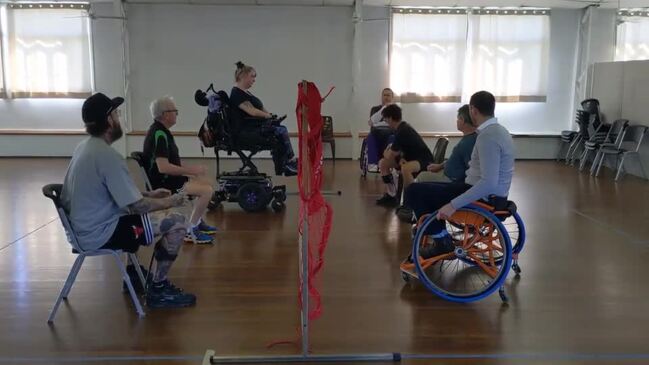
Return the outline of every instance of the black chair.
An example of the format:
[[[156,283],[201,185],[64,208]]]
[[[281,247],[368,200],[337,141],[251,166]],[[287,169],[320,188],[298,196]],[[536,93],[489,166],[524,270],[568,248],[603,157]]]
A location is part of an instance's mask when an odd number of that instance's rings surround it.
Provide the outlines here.
[[[146,165],[144,161],[143,153],[138,151],[135,151],[130,154],[131,158],[137,162],[145,187],[146,191],[152,191],[153,189],[147,174],[147,169]]]

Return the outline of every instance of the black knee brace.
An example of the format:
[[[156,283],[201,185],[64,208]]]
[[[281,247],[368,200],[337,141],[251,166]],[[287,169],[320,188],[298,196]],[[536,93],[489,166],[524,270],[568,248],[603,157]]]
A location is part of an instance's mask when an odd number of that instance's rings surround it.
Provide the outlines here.
[[[393,182],[393,176],[392,174],[388,174],[390,175],[381,176],[384,183],[387,184],[392,184]]]
[[[154,251],[154,256],[157,261],[173,261],[177,258],[177,254],[172,254],[167,251],[165,247],[161,244],[157,245]]]

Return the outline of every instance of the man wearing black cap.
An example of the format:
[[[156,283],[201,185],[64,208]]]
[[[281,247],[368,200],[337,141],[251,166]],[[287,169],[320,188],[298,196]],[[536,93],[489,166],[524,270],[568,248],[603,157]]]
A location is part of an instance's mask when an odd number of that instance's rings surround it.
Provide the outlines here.
[[[78,145],[74,152],[64,181],[61,199],[82,247],[88,250],[101,249],[119,249],[129,252],[136,252],[141,245],[148,245],[159,241],[154,250],[157,266],[146,298],[147,306],[155,308],[183,307],[195,305],[196,297],[177,288],[167,280],[167,274],[182,245],[187,225],[186,217],[180,209],[187,202],[184,193],[171,195],[169,191],[164,189],[141,193],[130,176],[125,161],[110,145],[123,135],[119,119],[118,107],[125,101],[119,97],[111,99],[99,92],[88,98],[83,104],[82,117],[89,137]]]

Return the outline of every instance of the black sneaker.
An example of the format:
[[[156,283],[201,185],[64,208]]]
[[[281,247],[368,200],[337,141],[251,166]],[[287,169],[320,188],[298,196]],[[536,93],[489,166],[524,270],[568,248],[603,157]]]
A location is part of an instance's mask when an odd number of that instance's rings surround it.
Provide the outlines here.
[[[297,175],[298,173],[297,166],[292,166],[288,164],[284,167],[284,170],[283,175],[288,177]]]
[[[448,253],[453,252],[455,248],[453,241],[450,235],[445,235],[445,236],[438,238],[433,239],[433,243],[419,249],[419,254],[422,258],[426,259]]]
[[[126,268],[127,273],[134,288],[134,289],[137,294],[143,294],[145,290],[135,269],[135,265],[129,264]],[[140,265],[141,270],[146,281],[148,276],[148,271],[143,267],[145,266]],[[126,282],[123,282],[123,291],[128,293],[128,288]]]
[[[151,308],[179,308],[193,306],[196,302],[196,296],[192,294],[183,292],[183,290],[176,287],[167,280],[165,280],[160,283],[153,283],[147,292],[146,301],[147,306]]]
[[[376,200],[376,204],[381,206],[390,207],[394,207],[398,205],[398,201],[397,201],[396,197],[390,196],[390,195],[386,193],[380,198]]]
[[[401,206],[397,208],[395,213],[402,222],[414,224],[416,221],[415,216],[413,210],[409,208],[402,205],[403,206]]]

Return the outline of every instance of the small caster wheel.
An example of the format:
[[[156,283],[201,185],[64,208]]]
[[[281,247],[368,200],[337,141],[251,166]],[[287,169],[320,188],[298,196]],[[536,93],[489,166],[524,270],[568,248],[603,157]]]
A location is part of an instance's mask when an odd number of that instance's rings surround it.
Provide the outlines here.
[[[499,295],[501,299],[504,303],[506,303],[508,302],[508,298],[505,292],[504,286],[501,286],[499,289]]]
[[[410,275],[406,274],[405,272],[401,272],[401,275],[402,279],[405,283],[409,283],[411,279]]]
[[[519,274],[520,276],[521,270],[521,269],[519,265],[517,264],[519,263],[513,263],[512,265],[512,269],[518,277]]]
[[[284,202],[276,199],[274,200],[273,200],[271,204],[271,209],[272,207],[273,211],[278,212],[282,211],[285,207],[285,206]]]

